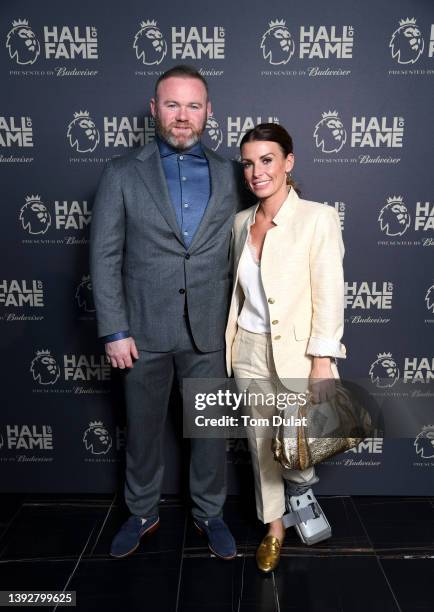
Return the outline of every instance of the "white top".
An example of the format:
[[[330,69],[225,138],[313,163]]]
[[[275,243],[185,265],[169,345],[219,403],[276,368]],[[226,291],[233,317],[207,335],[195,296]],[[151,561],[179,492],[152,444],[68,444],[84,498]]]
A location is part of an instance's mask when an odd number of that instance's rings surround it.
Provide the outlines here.
[[[237,321],[239,326],[248,331],[255,333],[270,333],[270,323],[268,305],[262,282],[260,270],[260,261],[257,259],[255,250],[250,241],[250,235],[247,239],[240,259],[238,271],[238,279],[245,297],[242,309]]]

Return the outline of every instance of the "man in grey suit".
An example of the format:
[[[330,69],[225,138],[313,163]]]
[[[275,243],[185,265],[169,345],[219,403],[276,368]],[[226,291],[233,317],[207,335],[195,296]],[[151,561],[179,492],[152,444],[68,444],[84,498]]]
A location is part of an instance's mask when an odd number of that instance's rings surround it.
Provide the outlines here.
[[[125,557],[137,548],[141,537],[159,526],[158,508],[163,474],[163,432],[171,386],[175,375],[180,385],[184,378],[225,378],[224,353],[224,333],[228,306],[230,237],[234,213],[239,206],[238,183],[234,165],[199,143],[211,110],[206,80],[190,66],[176,66],[158,78],[150,109],[156,123],[157,140],[109,163],[103,174],[94,205],[91,238],[91,272],[98,324],[98,334],[104,340],[107,356],[113,367],[125,368],[125,390],[127,409],[127,432],[125,500],[132,514],[112,541],[111,554],[116,557]],[[222,509],[225,498],[225,439],[191,439],[190,487],[195,525],[207,536],[210,549],[221,558],[230,559],[236,556],[235,542],[222,518]]]

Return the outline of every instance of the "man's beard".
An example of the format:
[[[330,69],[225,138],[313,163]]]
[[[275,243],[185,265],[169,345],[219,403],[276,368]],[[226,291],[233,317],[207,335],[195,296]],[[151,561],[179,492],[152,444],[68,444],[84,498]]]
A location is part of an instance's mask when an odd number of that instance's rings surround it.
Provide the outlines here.
[[[188,137],[184,136],[175,136],[170,129],[177,125],[174,121],[169,128],[164,128],[161,122],[157,112],[154,118],[155,120],[156,130],[161,139],[163,140],[173,147],[179,150],[185,150],[190,148],[196,144],[199,141],[202,134],[205,129],[207,120],[206,117],[201,128],[199,131],[194,128],[189,124],[179,123],[180,126],[184,126],[190,128],[190,134]]]

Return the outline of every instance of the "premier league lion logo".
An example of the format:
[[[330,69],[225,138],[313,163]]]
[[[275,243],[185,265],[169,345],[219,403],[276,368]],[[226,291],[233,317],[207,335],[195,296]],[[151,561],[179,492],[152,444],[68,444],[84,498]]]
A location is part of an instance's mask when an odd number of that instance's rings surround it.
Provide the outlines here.
[[[104,426],[102,421],[89,422],[89,428],[84,431],[83,440],[86,450],[90,450],[93,455],[106,455],[112,446],[112,439],[108,431]]]
[[[295,51],[295,44],[284,20],[279,21],[277,20],[269,22],[269,28],[262,37],[261,43],[261,47],[264,59],[273,65],[279,65],[288,63]]]
[[[211,142],[211,147],[215,152],[219,147],[223,140],[223,133],[217,121],[214,117],[210,116],[207,120],[206,127],[207,133],[209,138]]]
[[[411,220],[410,215],[406,207],[403,203],[403,198],[400,196],[394,196],[387,199],[387,203],[381,210],[378,219],[381,230],[389,236],[401,236],[406,232],[410,225]]]
[[[426,294],[425,299],[427,309],[433,313],[434,315],[434,283],[428,290]]]
[[[389,353],[378,354],[377,360],[373,362],[370,368],[369,373],[372,382],[376,384],[377,387],[382,388],[389,388],[395,385],[400,375],[399,369],[390,352]]]
[[[37,59],[40,53],[40,44],[34,33],[30,27],[27,20],[12,21],[13,27],[9,32],[7,36],[6,43],[10,58],[14,60],[20,65],[24,65],[33,64]]]
[[[52,356],[49,350],[43,350],[41,351],[37,351],[36,356],[32,361],[30,369],[31,372],[35,381],[42,385],[54,384],[58,379],[60,375],[60,369],[56,361]]]
[[[136,34],[134,40],[133,47],[135,50],[137,59],[141,61],[145,65],[151,66],[160,64],[163,60],[167,53],[167,44],[159,28],[158,29],[156,21],[148,21],[144,22],[141,22],[141,28]]]
[[[80,153],[93,152],[99,143],[100,139],[100,135],[98,130],[95,125],[94,121],[89,117],[89,112],[85,111],[81,111],[77,113],[74,113],[74,119],[70,123],[68,127],[67,136],[70,146]]]
[[[434,425],[423,426],[421,432],[417,436],[414,442],[414,445],[416,449],[416,452],[421,458],[428,459],[434,458]]]
[[[416,24],[416,18],[408,19],[398,21],[400,26],[393,34],[389,46],[391,50],[392,57],[397,60],[399,64],[413,64],[418,60],[424,49],[424,40],[420,31]]]
[[[32,235],[45,234],[50,226],[51,224],[51,216],[46,206],[42,203],[39,195],[33,195],[29,196],[26,196],[26,204],[21,207],[20,212],[19,219],[21,222],[23,229]]]
[[[314,136],[316,146],[321,149],[322,152],[327,153],[339,152],[345,144],[347,138],[347,134],[342,122],[339,117],[337,111],[329,111],[322,114],[322,119],[316,124],[313,136]]]
[[[78,304],[80,308],[87,312],[95,312],[95,307],[93,297],[92,289],[92,285],[89,274],[88,276],[83,276],[81,281],[77,288],[75,295]]]

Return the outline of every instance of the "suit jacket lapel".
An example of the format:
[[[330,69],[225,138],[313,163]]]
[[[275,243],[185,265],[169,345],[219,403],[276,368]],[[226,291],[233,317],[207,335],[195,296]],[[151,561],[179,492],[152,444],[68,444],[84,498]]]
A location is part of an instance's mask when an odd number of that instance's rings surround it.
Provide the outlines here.
[[[166,180],[160,159],[158,147],[155,141],[144,148],[136,157],[141,162],[136,164],[136,169],[160,212],[171,228],[178,240],[184,245],[174,208],[171,202]]]

